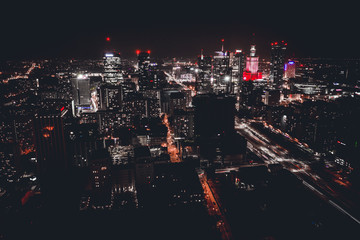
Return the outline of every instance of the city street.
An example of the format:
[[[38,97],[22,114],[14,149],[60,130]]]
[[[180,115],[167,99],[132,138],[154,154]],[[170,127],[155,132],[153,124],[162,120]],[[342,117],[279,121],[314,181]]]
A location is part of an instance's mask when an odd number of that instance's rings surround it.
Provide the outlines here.
[[[210,186],[211,184],[204,174],[200,172],[199,177],[199,178],[203,188],[207,206],[210,216],[215,216],[218,220],[216,225],[219,230],[220,230],[222,237],[222,239],[232,239],[231,236],[231,231],[229,225],[229,224],[226,219],[225,214],[222,209],[219,200],[218,202],[219,197],[217,195],[214,191],[214,188]]]

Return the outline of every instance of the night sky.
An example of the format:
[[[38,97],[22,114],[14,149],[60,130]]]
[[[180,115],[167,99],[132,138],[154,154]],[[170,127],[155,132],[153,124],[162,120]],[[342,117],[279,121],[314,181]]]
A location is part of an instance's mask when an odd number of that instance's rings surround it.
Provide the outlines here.
[[[105,1],[74,3],[61,1],[49,2],[6,3],[1,14],[0,60],[63,57],[100,57],[106,44],[105,40],[107,36],[111,37],[111,44],[125,57],[133,57],[136,49],[151,50],[154,57],[196,57],[202,48],[206,54],[211,54],[221,46],[220,39],[225,38],[225,49],[229,50],[242,49],[248,52],[253,38],[257,47],[260,57],[269,57],[270,42],[285,40],[288,44],[288,55],[298,57],[334,57],[339,58],[360,57],[360,41],[357,12],[357,6],[347,5],[343,2],[316,4],[304,1],[268,1],[265,5],[259,1],[249,1],[245,4],[239,1],[217,1],[177,1],[157,2],[153,1],[126,3],[119,1],[115,3]]]

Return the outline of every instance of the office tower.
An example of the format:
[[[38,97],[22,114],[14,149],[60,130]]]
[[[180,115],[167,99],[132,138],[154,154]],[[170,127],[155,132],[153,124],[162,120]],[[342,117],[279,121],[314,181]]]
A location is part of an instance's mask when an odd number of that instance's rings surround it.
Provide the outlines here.
[[[194,110],[193,108],[189,108],[185,110],[185,111],[181,109],[175,110],[173,116],[173,122],[174,134],[175,138],[179,138],[187,140],[192,140],[194,136]]]
[[[140,69],[147,70],[148,65],[149,67],[150,61],[150,53],[152,52],[148,51],[144,52],[145,51],[141,52],[140,50],[137,50],[138,64],[138,68]]]
[[[232,69],[230,66],[230,52],[218,51],[214,57],[213,64],[212,72],[213,82],[214,91],[217,93],[230,93],[232,90]]]
[[[99,140],[98,124],[94,123],[82,123],[80,124],[72,120],[71,124],[67,123],[65,131],[66,147],[68,155],[69,160],[72,166],[81,167],[85,167],[89,166],[90,156],[91,156],[91,152],[98,148],[102,143],[100,139]]]
[[[72,78],[71,81],[72,85],[73,95],[74,104],[78,107],[78,106],[83,107],[89,107],[91,99],[90,94],[90,79],[87,75],[79,74],[76,78]]]
[[[296,77],[295,73],[296,75],[296,66],[294,61],[290,60],[285,64],[284,68],[285,74],[285,78],[294,78]]]
[[[103,59],[104,61],[104,81],[108,83],[115,83],[122,82],[123,78],[121,70],[121,61],[120,54],[115,52],[106,52]]]
[[[251,81],[262,78],[262,72],[259,71],[259,58],[256,54],[256,47],[255,45],[251,45],[250,51],[250,55],[246,57],[246,70],[243,75],[243,80],[246,81]]]
[[[220,95],[210,94],[205,94],[203,95],[196,95],[193,100],[193,103],[195,107],[195,111],[194,122],[195,126],[194,129],[196,138],[204,140],[215,138],[228,135],[234,131],[235,105],[235,98],[231,96]]]
[[[286,49],[287,44],[283,41],[279,42],[272,42],[271,45],[271,52],[270,73],[270,80],[276,84],[280,84],[284,74],[284,60]]]
[[[186,106],[186,103],[185,94],[181,92],[174,92],[170,94],[170,98],[169,105],[170,115],[174,115],[173,114],[176,109],[180,109],[185,110]]]
[[[150,86],[154,84],[154,80],[152,78],[151,80],[150,67],[150,51],[142,52],[139,50],[136,51],[138,60],[139,82],[138,81],[139,89],[141,91],[152,88]]]
[[[110,168],[111,166],[111,162],[109,152],[105,149],[100,149],[93,152],[91,158],[90,162],[91,178],[91,188],[92,186],[90,206],[94,209],[108,209],[112,207],[113,203],[111,193],[111,187],[112,189],[111,180],[111,172]]]
[[[130,79],[125,79],[123,83],[121,84],[123,96],[123,98],[125,98],[129,95],[134,94],[136,91],[136,83]]]
[[[37,158],[38,170],[40,174],[44,176],[53,175],[60,175],[67,171],[69,166],[68,160],[66,156],[66,150],[64,132],[64,122],[63,118],[62,113],[51,113],[47,114],[36,114],[34,121],[34,130],[35,142]]]
[[[64,132],[64,124],[63,113],[59,113],[52,113],[36,114],[33,122],[35,143],[37,160],[37,175],[39,179],[42,194],[45,201],[45,206],[53,210],[59,210],[63,209],[67,211],[74,208],[73,189],[69,184],[73,180],[69,174],[70,172],[70,164],[69,159],[67,156],[67,150]],[[63,194],[66,190],[67,194]]]
[[[246,60],[245,62],[245,55],[242,50],[236,50],[234,56],[232,64],[233,70],[234,73],[237,81],[237,85],[239,88],[240,90],[243,79]]]
[[[116,110],[114,109],[120,110],[123,99],[123,94],[121,85],[102,84],[99,89],[100,109],[105,110]]]
[[[146,100],[146,104],[147,114],[149,117],[153,117],[160,116],[161,110],[161,94],[162,90],[158,89],[151,89],[144,91],[144,93],[143,94]]]
[[[198,73],[196,76],[196,83],[195,87],[197,92],[200,93],[208,93],[212,92],[212,88],[213,78],[212,74],[213,66],[213,61],[212,57],[208,56],[204,56],[202,52],[201,55],[198,59],[197,63],[198,67]]]

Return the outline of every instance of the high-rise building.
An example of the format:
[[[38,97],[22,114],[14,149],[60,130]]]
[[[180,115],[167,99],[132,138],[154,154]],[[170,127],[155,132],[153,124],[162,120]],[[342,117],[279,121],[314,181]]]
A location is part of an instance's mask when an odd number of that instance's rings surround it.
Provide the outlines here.
[[[245,66],[246,61],[245,60],[245,56],[242,50],[236,50],[234,55],[234,59],[232,64],[233,70],[233,72],[236,74],[237,84],[240,89],[240,87],[243,81],[243,78]]]
[[[123,78],[121,70],[121,61],[120,54],[115,52],[106,52],[103,59],[104,61],[104,81],[108,83],[113,83],[122,82]]]
[[[139,50],[136,51],[138,60],[139,81],[138,83],[140,92],[150,88],[150,86],[154,84],[154,80],[152,78],[151,80],[150,67],[150,51],[142,52]]]
[[[72,78],[71,80],[73,92],[73,96],[74,104],[77,106],[90,106],[91,97],[90,96],[90,78],[88,78],[88,76],[83,74],[79,74],[76,78]]]
[[[90,155],[91,157],[91,152],[98,148],[102,144],[101,140],[98,141],[98,135],[99,137],[98,128],[98,124],[94,123],[82,123],[80,124],[74,121],[70,122],[72,123],[66,125],[65,134],[66,144],[66,148],[68,155],[69,160],[72,166],[85,167],[89,165]]]
[[[250,51],[250,55],[246,57],[246,70],[243,75],[243,80],[246,81],[251,81],[262,78],[262,72],[259,71],[259,58],[256,54],[256,47],[255,45],[251,45]]]
[[[231,96],[210,94],[205,94],[203,95],[196,95],[194,98],[193,103],[195,107],[194,125],[195,135],[196,138],[205,140],[216,137],[215,138],[228,135],[234,131],[235,105],[235,97]]]
[[[246,108],[248,107],[255,106],[260,104],[262,100],[262,90],[260,89],[255,89],[254,85],[252,81],[247,81],[243,82],[241,89],[239,105]]]
[[[212,57],[208,56],[204,56],[202,52],[200,57],[199,55],[199,57],[197,62],[198,68],[198,72],[196,76],[196,91],[199,93],[208,93],[212,91],[213,75],[212,77],[213,65],[213,61]]]
[[[121,85],[114,85],[104,84],[100,86],[99,90],[100,94],[99,93],[100,103],[100,108],[103,110],[112,110],[116,109],[118,110],[121,108],[121,104],[123,100],[122,87]]]
[[[189,108],[185,110],[185,111],[181,109],[179,110],[175,110],[173,116],[173,122],[174,134],[175,138],[180,138],[184,139],[189,140],[193,139],[194,135],[194,113],[193,108]]]
[[[283,41],[279,42],[272,42],[271,45],[271,52],[270,73],[270,80],[276,84],[280,83],[284,76],[284,59],[287,45],[288,44]]]
[[[296,77],[295,73],[296,75],[296,65],[294,61],[290,60],[285,64],[284,68],[285,74],[285,78],[294,78]]]
[[[90,164],[91,176],[91,187],[92,187],[90,204],[93,209],[107,209],[112,208],[113,203],[111,193],[111,176],[110,165],[111,167],[110,155],[106,149],[100,149],[92,153]]]
[[[222,51],[217,51],[215,56],[214,56],[212,72],[213,82],[213,86],[216,93],[230,93],[232,90],[232,69],[230,65],[230,57],[231,53],[227,51],[226,52]]]
[[[34,123],[34,131],[37,159],[38,171],[40,176],[44,177],[44,181],[51,177],[51,179],[56,178],[56,176],[61,176],[69,169],[69,164],[67,156],[65,139],[64,132],[64,125],[63,114],[61,111],[60,113],[38,114],[35,116]],[[45,183],[50,185],[50,182]]]
[[[174,92],[170,94],[170,98],[169,105],[170,115],[174,115],[173,114],[176,109],[180,109],[185,110],[186,106],[186,101],[184,93],[180,92]]]

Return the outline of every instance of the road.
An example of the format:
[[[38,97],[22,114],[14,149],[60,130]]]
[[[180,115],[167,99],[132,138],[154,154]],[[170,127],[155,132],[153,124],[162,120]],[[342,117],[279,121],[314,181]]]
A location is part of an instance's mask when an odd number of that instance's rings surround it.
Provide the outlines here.
[[[217,227],[220,231],[222,236],[222,239],[227,240],[232,239],[232,236],[229,224],[225,216],[224,210],[222,209],[221,204],[218,199],[220,198],[215,194],[217,193],[213,191],[213,187],[210,186],[211,182],[209,182],[209,181],[203,173],[199,173],[198,175],[201,183],[204,190],[205,197],[207,204],[207,206],[210,216],[217,216],[218,221],[217,222]]]
[[[303,184],[307,188],[312,191],[318,196],[341,212],[349,217],[357,223],[360,224],[360,210],[357,203],[360,202],[360,195],[355,196],[359,199],[359,201],[355,201],[346,197],[336,188],[334,188],[334,183],[327,181],[322,178],[311,169],[309,162],[299,159],[294,158],[290,149],[286,149],[267,137],[251,126],[251,120],[242,120],[236,117],[235,122],[235,128],[238,132],[240,134],[246,138],[248,142],[248,149],[262,159],[267,164],[281,164],[286,169],[292,172]],[[307,148],[306,145],[302,144],[296,140],[296,144],[302,148]],[[311,152],[311,148],[306,151]]]
[[[164,114],[163,120],[163,124],[167,127],[168,131],[167,132],[167,138],[166,136],[167,141],[166,145],[167,147],[168,153],[170,156],[170,161],[174,163],[179,162],[181,162],[180,155],[179,151],[176,146],[175,143],[171,129],[168,119],[167,114]]]
[[[21,75],[21,74],[7,78],[8,79],[3,80],[4,83],[5,81],[5,83],[11,80],[20,79],[27,79],[29,74],[35,69],[33,68],[37,67],[36,63],[32,63],[32,64],[29,69],[28,69],[24,75]]]
[[[196,93],[195,89],[192,88],[187,86],[181,82],[181,81],[177,79],[172,75],[164,71],[165,75],[168,76],[170,82],[172,81],[179,85],[185,90],[189,90],[191,91],[191,95],[194,96],[196,95]]]

